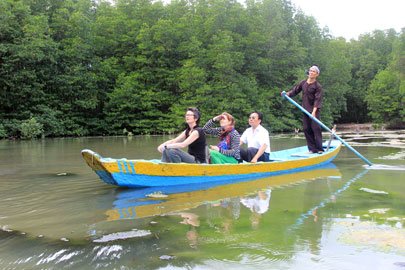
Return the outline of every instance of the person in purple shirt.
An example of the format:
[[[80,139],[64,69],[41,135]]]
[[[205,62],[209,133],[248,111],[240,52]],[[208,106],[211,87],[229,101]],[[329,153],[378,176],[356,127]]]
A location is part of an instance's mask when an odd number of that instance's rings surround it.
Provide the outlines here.
[[[321,84],[317,80],[318,75],[319,77],[320,71],[317,66],[312,66],[309,70],[307,79],[302,81],[286,93],[289,97],[294,97],[302,91],[302,105],[304,109],[311,113],[314,118],[320,119],[320,110],[322,106],[323,90]],[[309,151],[312,153],[323,153],[322,140],[322,131],[320,126],[308,116],[304,113],[303,120],[303,129],[307,143]]]

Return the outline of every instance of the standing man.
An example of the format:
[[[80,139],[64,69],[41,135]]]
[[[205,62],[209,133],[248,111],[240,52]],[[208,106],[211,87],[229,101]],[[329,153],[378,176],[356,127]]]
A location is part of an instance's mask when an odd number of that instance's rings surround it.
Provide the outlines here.
[[[270,157],[270,144],[269,133],[261,124],[263,116],[261,112],[254,111],[250,114],[249,118],[249,122],[250,128],[246,129],[242,135],[240,141],[240,145],[247,144],[247,149],[240,148],[241,158],[245,161],[255,163],[258,161],[269,161]]]
[[[289,97],[293,97],[302,91],[302,105],[304,109],[311,113],[314,118],[320,119],[320,109],[322,105],[323,91],[321,84],[317,80],[318,75],[319,77],[320,71],[317,66],[312,66],[309,70],[307,79],[302,81],[291,89],[290,91],[286,93]],[[304,113],[303,120],[303,129],[307,143],[309,151],[312,153],[323,153],[322,142],[322,131],[320,126],[308,116]]]

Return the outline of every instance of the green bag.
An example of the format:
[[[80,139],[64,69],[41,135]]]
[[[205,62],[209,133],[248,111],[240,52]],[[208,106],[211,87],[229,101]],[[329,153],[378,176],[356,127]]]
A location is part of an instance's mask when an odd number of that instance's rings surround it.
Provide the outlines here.
[[[228,156],[224,155],[218,151],[214,150],[209,150],[210,154],[210,163],[213,164],[227,164],[238,163],[238,161],[233,157]]]

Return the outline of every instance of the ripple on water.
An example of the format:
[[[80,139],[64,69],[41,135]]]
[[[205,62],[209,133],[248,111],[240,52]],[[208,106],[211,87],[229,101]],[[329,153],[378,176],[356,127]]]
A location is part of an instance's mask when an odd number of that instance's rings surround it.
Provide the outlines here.
[[[376,159],[391,160],[405,160],[405,151],[402,151],[388,155],[382,156],[383,157],[379,157]]]
[[[68,251],[67,249],[63,249],[51,254],[50,254],[44,258],[41,258],[36,264],[36,265],[47,264],[51,262],[57,261],[55,260],[64,253]]]
[[[289,252],[284,252],[277,248],[274,248],[267,244],[259,243],[250,243],[246,242],[244,243],[239,243],[236,245],[231,245],[230,248],[235,249],[239,249],[243,251],[239,257],[235,262],[239,262],[248,265],[255,265],[260,264],[264,262],[274,261],[284,261],[292,257]]]
[[[114,233],[102,236],[101,238],[93,240],[93,242],[98,243],[103,243],[118,240],[123,240],[127,239],[132,238],[142,237],[151,235],[151,232],[147,230],[141,230],[135,229],[131,231]]]
[[[208,269],[241,269],[245,270],[250,269],[275,269],[268,266],[273,265],[276,263],[282,263],[286,261],[286,259],[278,258],[270,256],[251,253],[246,252],[239,255],[236,259],[232,260],[228,259],[222,259],[210,258],[210,260],[205,262],[205,265],[208,266]]]
[[[110,201],[112,197],[109,191],[112,188],[103,186],[95,190],[94,187],[94,181],[87,179],[79,179],[72,174],[64,176],[47,177],[42,175],[44,179],[38,176],[28,180],[22,180],[15,183],[11,180],[5,180],[10,183],[0,183],[0,211],[1,215],[0,222],[0,227],[5,226],[9,229],[23,231],[33,236],[39,235],[43,235],[47,238],[58,240],[63,238],[70,239],[73,237],[82,239],[87,236],[87,225],[99,221],[94,219],[94,216],[103,217],[103,215],[98,215],[100,206],[97,204],[103,201],[104,195]]]
[[[99,259],[103,260],[113,258],[120,258],[121,254],[124,250],[122,246],[120,245],[112,245],[110,246],[96,246],[94,249],[95,253],[96,251],[96,255],[93,259],[93,261],[99,260]]]
[[[405,171],[405,166],[399,166],[401,165],[394,166],[394,165],[376,164],[371,165],[373,166],[364,165],[364,168],[371,170],[383,170],[400,171]]]
[[[70,252],[66,254],[64,254],[58,259],[57,263],[60,263],[65,262],[71,259],[76,256],[78,256],[82,253],[84,252],[81,251],[72,251],[74,252]]]

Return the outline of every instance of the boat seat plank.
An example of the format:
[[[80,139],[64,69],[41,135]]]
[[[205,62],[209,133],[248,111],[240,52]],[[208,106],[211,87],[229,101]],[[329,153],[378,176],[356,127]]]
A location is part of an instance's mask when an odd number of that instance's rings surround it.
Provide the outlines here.
[[[300,153],[294,153],[289,156],[296,157],[310,157],[314,155],[314,153],[302,152]]]

